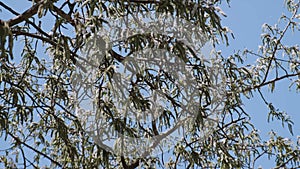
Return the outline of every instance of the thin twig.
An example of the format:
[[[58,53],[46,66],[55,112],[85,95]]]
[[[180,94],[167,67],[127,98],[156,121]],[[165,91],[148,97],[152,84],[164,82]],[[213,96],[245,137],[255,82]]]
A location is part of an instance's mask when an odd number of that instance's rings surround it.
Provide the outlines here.
[[[16,143],[22,144],[28,148],[39,154],[43,156],[49,160],[53,163],[60,167],[62,167],[62,165],[58,162],[54,160],[49,156],[46,154],[39,151],[26,143],[22,141],[21,140],[21,139],[15,136],[9,132],[8,131],[8,135],[9,135],[16,141],[18,142]]]
[[[294,12],[292,16],[289,21],[289,22],[284,29],[281,34],[279,38],[276,42],[273,53],[272,54],[267,68],[265,76],[261,84],[265,83],[267,79],[272,63],[272,62],[274,59],[276,55],[278,48],[279,45],[281,40],[282,40],[285,34],[292,23],[292,21],[295,17],[299,8],[299,2],[297,6],[297,7]]]

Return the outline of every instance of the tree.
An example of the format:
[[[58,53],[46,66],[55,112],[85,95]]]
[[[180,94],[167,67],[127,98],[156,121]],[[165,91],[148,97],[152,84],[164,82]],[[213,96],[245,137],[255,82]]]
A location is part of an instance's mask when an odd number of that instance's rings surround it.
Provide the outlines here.
[[[211,58],[203,57],[198,49],[202,48],[207,41],[214,47],[224,43],[230,46],[229,39],[232,34],[228,28],[222,25],[221,18],[227,16],[220,8],[221,3],[231,3],[218,0],[196,1],[161,1],[155,0],[87,1],[30,0],[31,6],[21,14],[7,4],[0,1],[1,9],[15,16],[7,20],[0,20],[1,57],[0,84],[0,109],[1,141],[5,147],[0,154],[1,166],[8,168],[102,168],[164,168],[255,168],[255,162],[264,156],[275,157],[274,168],[289,167],[300,168],[300,154],[299,145],[272,132],[268,140],[261,138],[243,106],[242,97],[252,98],[253,93],[259,93],[270,110],[268,120],[278,119],[293,135],[293,122],[288,115],[276,109],[273,104],[266,101],[260,90],[268,85],[273,92],[276,82],[291,78],[296,89],[299,90],[299,49],[297,45],[286,46],[283,39],[289,31],[299,31],[299,0],[286,0],[285,3],[290,15],[283,15],[279,26],[264,25],[264,32],[258,53],[250,50],[224,57],[221,52],[213,52]],[[256,65],[248,66],[244,64],[246,55],[253,55],[259,58]],[[115,145],[110,147],[104,139],[115,139]],[[139,24],[148,23],[146,32]],[[106,40],[110,36],[117,36],[116,41]],[[144,55],[148,48],[146,61],[139,57]],[[117,24],[127,25],[129,29],[125,29]],[[92,104],[88,109],[86,99]],[[176,130],[179,136],[170,134]],[[171,28],[160,32],[164,27]],[[284,60],[280,57],[284,53]],[[143,23],[141,18],[146,18]]]

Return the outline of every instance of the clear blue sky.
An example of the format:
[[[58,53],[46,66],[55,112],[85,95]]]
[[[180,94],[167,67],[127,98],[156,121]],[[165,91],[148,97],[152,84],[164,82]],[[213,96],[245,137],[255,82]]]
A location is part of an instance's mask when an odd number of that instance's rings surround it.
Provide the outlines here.
[[[267,23],[271,25],[276,24],[283,13],[289,16],[289,14],[285,9],[283,0],[232,0],[229,8],[224,2],[222,10],[227,14],[227,18],[223,18],[223,24],[229,27],[233,32],[236,38],[230,40],[230,47],[221,46],[220,48],[225,56],[233,53],[238,50],[242,50],[246,48],[256,51],[261,43],[260,35],[262,32],[262,24]],[[272,102],[275,107],[287,112],[292,118],[295,124],[293,130],[295,136],[291,136],[287,128],[282,129],[280,121],[275,121],[267,124],[267,115],[269,110],[257,92],[253,98],[249,99],[244,99],[245,109],[252,117],[252,121],[260,131],[262,138],[268,139],[268,131],[274,130],[284,137],[292,138],[295,141],[300,134],[300,93],[296,93],[295,89],[289,90],[290,81],[284,80],[276,84],[276,88],[274,93],[271,93],[266,86],[262,91],[265,95],[268,102]],[[300,34],[299,32],[292,34],[288,34],[284,41],[291,45],[292,44],[299,44]],[[266,157],[257,162],[257,168],[260,164],[264,168],[269,168],[274,166],[274,162],[269,161]],[[249,63],[253,63],[257,58],[253,56],[248,56]]]
[[[228,47],[222,46],[218,48],[222,50],[224,56],[232,54],[238,50],[242,50],[246,47],[250,49],[256,50],[261,41],[260,36],[262,32],[262,23],[268,23],[272,25],[276,23],[282,13],[288,14],[284,7],[284,0],[232,0],[229,8],[225,2],[222,6],[223,11],[227,14],[227,18],[223,18],[223,25],[227,26],[234,32],[236,39],[230,39],[230,46]],[[292,138],[295,140],[300,134],[300,107],[300,94],[296,93],[294,89],[289,90],[288,87],[290,83],[287,79],[276,84],[276,88],[274,93],[270,93],[266,86],[263,91],[268,101],[273,103],[275,107],[285,111],[290,115],[295,123],[294,130],[294,136],[290,135],[287,128],[283,129],[280,122],[276,121],[271,123],[267,123],[267,117],[268,109],[261,99],[258,94],[255,94],[254,98],[249,99],[244,99],[245,109],[252,117],[252,121],[260,131],[263,138],[267,139],[268,137],[267,133],[272,130],[277,131],[281,136]],[[25,1],[16,0],[13,2],[10,0],[4,0],[3,2],[8,4],[19,12],[26,10],[29,4]],[[289,35],[285,40],[290,44],[299,44],[300,34],[296,33],[294,34],[287,34]],[[256,168],[260,165],[264,168],[269,168],[274,165],[274,162],[270,162],[266,157],[258,162]],[[13,15],[8,15],[3,9],[3,13],[0,13],[0,18],[9,18]],[[249,57],[249,63],[254,63],[252,62],[257,59]]]

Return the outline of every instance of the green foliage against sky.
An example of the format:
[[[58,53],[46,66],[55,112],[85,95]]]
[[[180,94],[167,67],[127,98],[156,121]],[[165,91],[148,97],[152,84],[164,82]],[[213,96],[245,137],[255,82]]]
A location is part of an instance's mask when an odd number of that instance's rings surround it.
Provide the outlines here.
[[[300,168],[300,143],[294,142],[298,131],[293,131],[293,120],[284,112],[279,111],[274,104],[266,100],[261,90],[269,87],[271,92],[275,91],[276,82],[291,79],[292,90],[298,91],[300,87],[300,52],[298,44],[284,44],[284,38],[292,31],[298,32],[300,23],[299,0],[284,0],[287,13],[283,14],[276,26],[264,24],[261,44],[257,51],[247,50],[226,56],[220,51],[208,52],[213,59],[204,59],[200,53],[194,51],[191,46],[203,46],[202,41],[191,40],[194,44],[185,44],[185,39],[180,39],[173,34],[140,33],[122,38],[124,30],[120,29],[110,30],[111,23],[121,18],[131,18],[130,25],[137,26],[141,17],[148,15],[157,18],[165,15],[188,21],[196,29],[190,31],[200,32],[212,49],[220,45],[229,45],[234,33],[221,21],[227,17],[220,5],[230,5],[230,1],[212,0],[122,0],[118,1],[70,0],[25,0],[27,5],[22,12],[11,7],[13,2],[0,2],[0,12],[9,15],[0,21],[0,168],[143,168],[255,168],[259,159],[270,156],[274,168]],[[152,150],[160,146],[165,138],[182,123],[182,116],[186,116],[184,106],[188,101],[185,97],[189,90],[178,85],[184,83],[175,75],[186,72],[171,72],[147,68],[135,74],[127,86],[118,82],[118,78],[126,80],[128,73],[118,73],[117,67],[131,68],[141,66],[132,64],[127,67],[125,60],[146,48],[164,50],[171,54],[170,62],[177,61],[189,67],[196,84],[196,107],[193,107],[192,121],[185,120],[188,127],[181,138],[172,142],[174,146],[153,155]],[[128,143],[120,141],[121,153],[109,150],[89,129],[91,123],[82,119],[98,115],[102,118],[93,121],[100,125],[98,121],[105,120],[105,128],[124,137],[142,140],[156,139],[149,149],[129,155],[123,153],[132,149]],[[254,93],[258,93],[269,109],[267,121],[276,121],[290,132],[291,138],[285,138],[272,131],[269,138],[262,138],[253,123],[243,103],[245,97],[251,99]],[[166,98],[166,104],[159,110],[159,114],[147,124],[135,119],[141,118],[139,112],[148,112],[151,108],[151,101],[145,93],[153,94],[157,91]],[[80,109],[77,98],[90,95],[91,90],[85,90],[87,86],[98,94],[93,99],[95,112],[83,118],[84,108]],[[107,44],[105,38],[97,38],[106,27],[109,35],[120,35],[120,40]],[[117,106],[130,104],[134,112],[132,116],[120,113]],[[123,85],[128,95],[127,103],[117,98],[124,93],[113,93]],[[258,58],[254,65],[247,65],[246,55],[252,55]],[[222,109],[214,110],[215,105],[221,105]],[[92,78],[85,75],[91,72],[95,73]],[[165,60],[155,55],[154,59]],[[102,56],[99,62],[98,55]]]

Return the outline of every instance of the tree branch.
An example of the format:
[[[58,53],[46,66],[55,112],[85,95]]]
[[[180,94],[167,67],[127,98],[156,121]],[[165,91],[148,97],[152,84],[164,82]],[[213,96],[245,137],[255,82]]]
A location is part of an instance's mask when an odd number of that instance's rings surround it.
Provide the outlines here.
[[[21,15],[15,11],[11,8],[2,2],[0,2],[0,6],[4,7],[6,9],[15,15]]]
[[[300,75],[300,72],[296,72],[298,73],[289,74],[276,78],[275,78],[271,80],[260,84],[252,87],[247,88],[243,90],[242,91],[242,92],[246,92],[254,89],[259,89],[261,87],[265,86],[269,84],[274,83],[277,81],[287,78],[291,77],[298,76]]]
[[[27,18],[25,21],[27,22],[31,25],[40,33],[45,36],[49,38],[51,38],[50,35],[49,35],[38,26],[33,22],[31,21]],[[1,2],[0,1],[0,6],[2,6],[13,14],[19,16],[17,15],[21,15],[21,14],[17,12],[5,4]]]
[[[53,163],[60,167],[62,167],[62,165],[58,162],[54,160],[46,154],[39,151],[34,148],[26,143],[20,140],[21,139],[15,136],[9,132],[8,131],[8,135],[10,135],[17,143],[22,144],[33,151],[43,156],[49,160]]]
[[[161,2],[163,1],[157,0],[127,0],[123,2],[135,3],[148,4],[162,3]],[[116,2],[118,1],[112,0],[108,1],[111,2]]]
[[[289,22],[284,29],[281,34],[275,45],[274,50],[271,56],[266,72],[265,76],[261,84],[265,83],[267,79],[272,63],[272,62],[274,59],[276,55],[278,48],[279,45],[281,40],[282,40],[288,29],[292,23],[294,21],[292,21],[296,16],[297,12],[299,8],[299,2],[298,5],[294,12],[293,13],[292,17],[290,18]]]
[[[22,35],[38,39],[44,42],[46,42],[53,46],[57,46],[58,45],[57,42],[52,40],[48,38],[46,38],[37,34],[35,34],[27,32],[21,31],[17,31],[13,30],[12,33],[17,36],[20,35]],[[83,58],[79,56],[74,52],[70,50],[68,51],[72,54],[70,58],[72,60],[73,64],[76,64],[76,60],[75,57],[85,61],[85,62],[90,63],[90,62]],[[76,65],[82,69],[82,70],[86,72],[86,69],[79,64]],[[93,65],[92,62],[91,65]],[[63,48],[62,46],[61,48]]]
[[[67,14],[63,11],[57,7],[53,5],[53,11],[57,13],[58,15],[64,19],[73,26],[75,27],[76,25],[74,21],[71,17],[71,16]]]
[[[42,1],[41,1],[37,3],[23,13],[7,21],[0,20],[0,25],[4,25],[5,22],[7,22],[10,27],[22,22],[26,20],[36,14],[38,11],[39,6],[44,2]],[[5,8],[9,10],[11,8]],[[2,3],[1,5],[3,6]]]
[[[157,0],[129,0],[130,3],[145,3],[143,4],[148,3],[161,3],[161,1]]]

